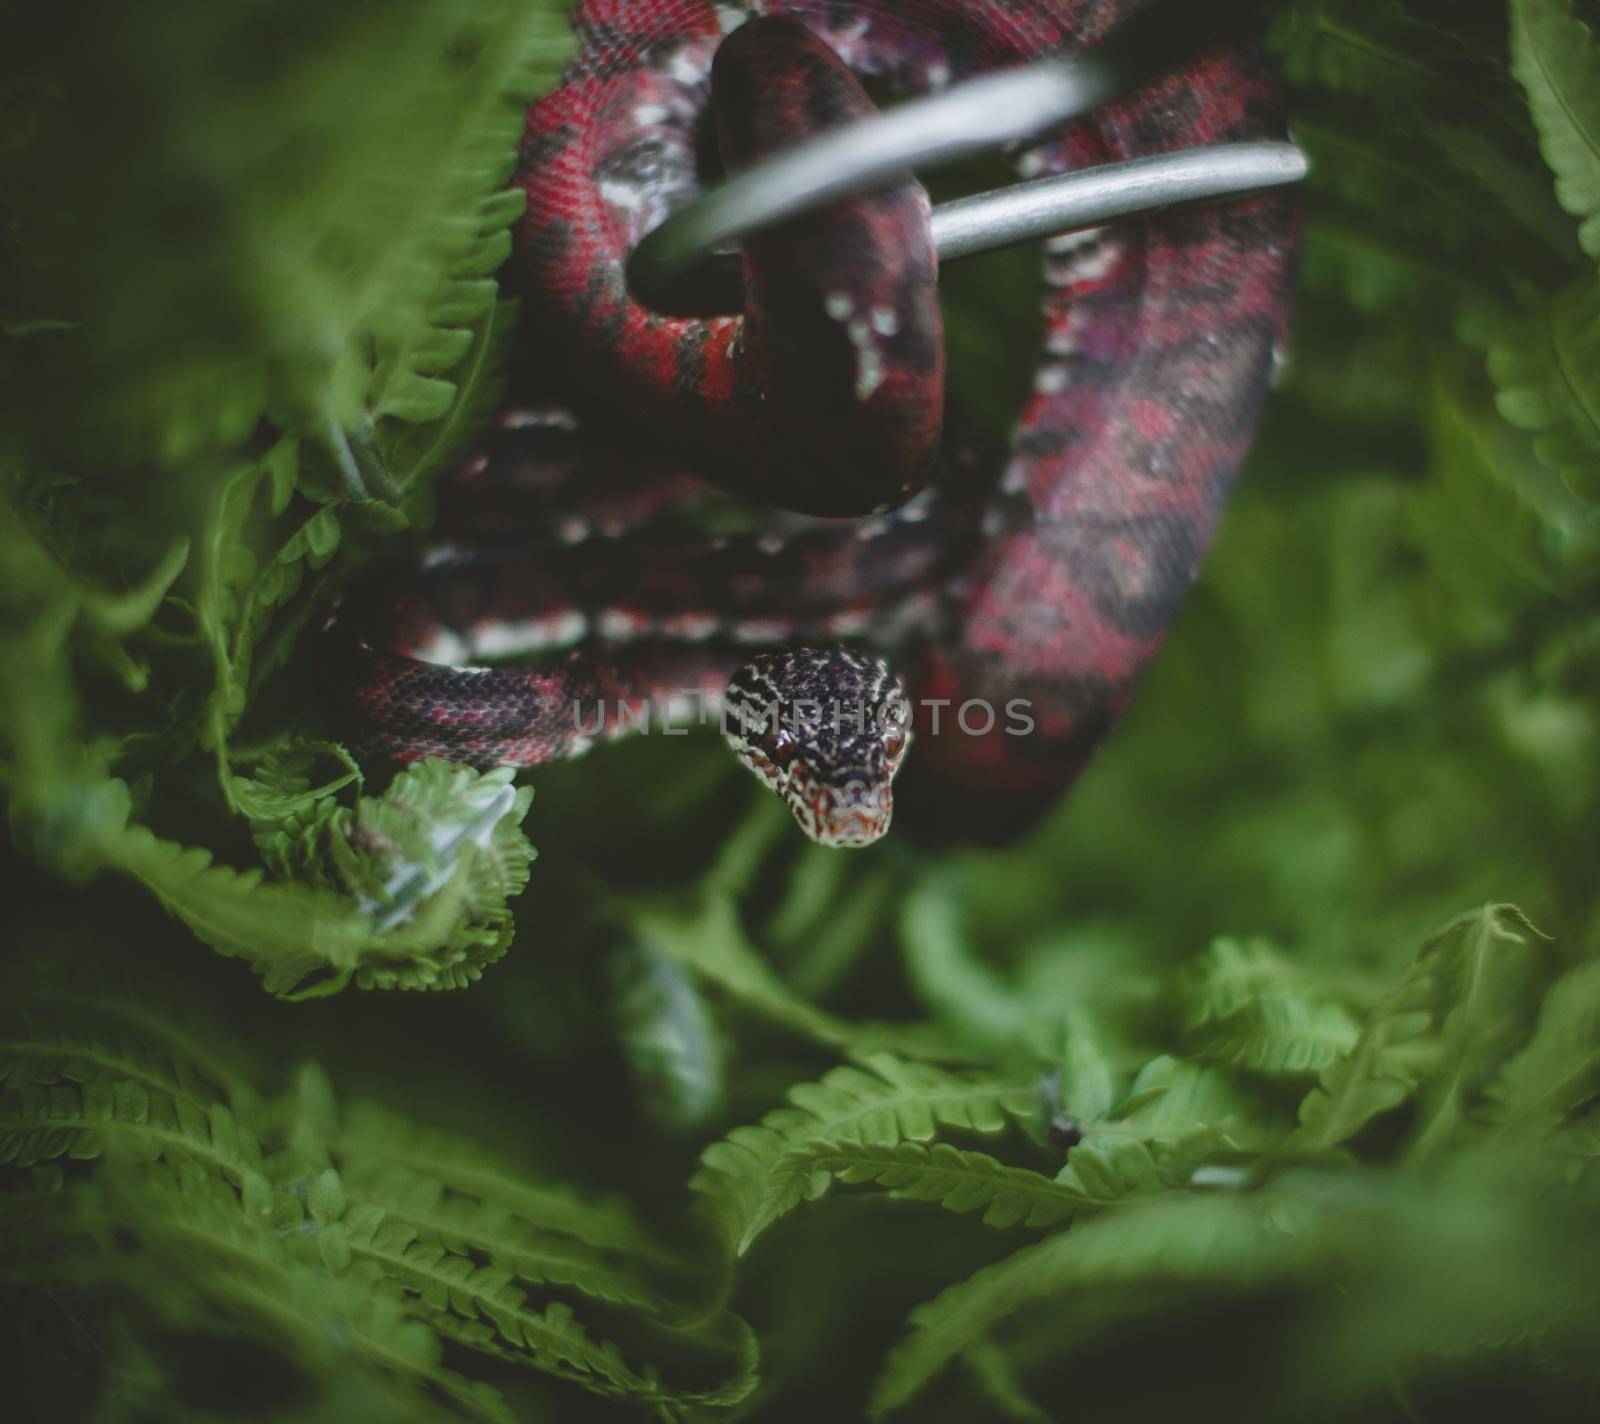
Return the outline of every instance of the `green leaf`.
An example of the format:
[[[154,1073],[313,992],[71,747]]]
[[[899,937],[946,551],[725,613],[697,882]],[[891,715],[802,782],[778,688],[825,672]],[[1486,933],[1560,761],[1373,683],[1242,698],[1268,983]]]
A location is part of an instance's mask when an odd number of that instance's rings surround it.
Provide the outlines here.
[[[1546,939],[1515,906],[1493,905],[1462,916],[1442,928],[1435,941],[1456,943],[1457,949],[1443,963],[1449,976],[1447,1009],[1439,1025],[1441,1055],[1437,1069],[1420,1084],[1418,1130],[1411,1152],[1418,1157],[1440,1150],[1459,1129],[1474,1098],[1524,1035],[1528,1010],[1529,971],[1537,941]]]
[[[1141,1283],[1261,1283],[1281,1278],[1301,1265],[1315,1248],[1262,1198],[1192,1197],[1145,1202],[1076,1222],[1071,1228],[984,1269],[912,1312],[909,1331],[891,1352],[872,1392],[871,1411],[875,1418],[903,1407],[949,1364],[1008,1317],[1028,1305],[1113,1286]]]
[[[839,1067],[818,1082],[797,1086],[788,1093],[792,1106],[769,1113],[759,1126],[735,1128],[724,1140],[707,1148],[691,1186],[706,1196],[732,1250],[742,1255],[762,1232],[801,1202],[822,1197],[833,1180],[833,1172],[817,1163],[824,1154],[845,1144],[891,1148],[903,1142],[931,1142],[942,1126],[993,1134],[1031,1111],[1035,1094],[1030,1086],[961,1077],[928,1065],[901,1061],[886,1054],[873,1054],[856,1066]]]
[[[284,437],[258,459],[238,464],[218,478],[206,510],[193,603],[197,635],[211,655],[212,687],[199,716],[201,744],[215,751],[225,794],[231,789],[225,754],[228,738],[244,711],[254,645],[272,611],[300,585],[301,563],[311,554],[304,524],[293,531],[264,565],[252,553],[252,536],[261,513],[275,520],[284,513],[300,466],[297,442]],[[314,522],[324,517],[320,510],[311,517]]]
[[[754,1386],[755,1353],[749,1328],[725,1311],[700,1312],[689,1324],[651,1279],[663,1258],[623,1213],[542,1191],[508,1171],[487,1169],[471,1145],[449,1148],[405,1119],[355,1112],[343,1132],[333,1087],[319,1071],[304,1072],[293,1100],[256,1112],[257,1125],[242,1123],[197,1075],[168,1080],[159,1042],[125,1045],[94,1033],[79,1000],[32,988],[19,1017],[26,1026],[37,1006],[55,1005],[62,1033],[34,1039],[35,1054],[12,1044],[0,1100],[0,1161],[28,1164],[65,1156],[102,1161],[70,1200],[61,1192],[42,1214],[46,1229],[68,1240],[82,1233],[99,1286],[118,1280],[115,1252],[157,1255],[160,1272],[129,1270],[126,1283],[157,1302],[200,1300],[207,1311],[224,1307],[264,1342],[276,1339],[303,1361],[332,1329],[339,1352],[355,1351],[365,1365],[501,1418],[495,1399],[440,1366],[436,1332],[473,1351],[570,1381],[605,1395],[669,1407],[734,1403]],[[631,1340],[651,1361],[636,1368],[564,1300],[531,1303],[520,1282],[606,1307],[606,1321],[627,1321]],[[382,1328],[395,1299],[426,1326],[402,1342]],[[663,1378],[686,1354],[714,1367],[674,1384]],[[406,1164],[391,1151],[419,1153],[438,1167],[436,1174]],[[338,1165],[302,1166],[331,1148]],[[327,1372],[317,1361],[306,1368],[320,1384]],[[121,1020],[142,1030],[144,1021],[123,1009]]]
[[[326,1269],[324,1257],[341,1258],[338,1228],[317,1231],[314,1256],[297,1248],[308,1238],[244,1209],[239,1195],[221,1177],[187,1163],[170,1168],[107,1162],[70,1207],[61,1202],[49,1220],[60,1264],[69,1272],[92,1270],[103,1292],[110,1286],[132,1332],[153,1328],[153,1344],[163,1331],[206,1332],[229,1320],[278,1362],[303,1372],[359,1418],[376,1409],[382,1416],[439,1423],[435,1414],[413,1411],[420,1400],[447,1399],[469,1416],[509,1424],[511,1417],[494,1389],[442,1367],[436,1334],[363,1278]]]
[[[976,955],[964,932],[956,899],[941,877],[928,877],[906,900],[901,919],[901,937],[909,976],[920,998],[932,1007],[951,1029],[990,1051],[1004,1051],[1026,1040],[1033,1025],[1021,996]]]
[[[349,1200],[338,1174],[334,1169],[330,1168],[320,1173],[313,1182],[307,1195],[307,1209],[313,1220],[320,1225],[327,1226],[343,1217],[349,1204]]]
[[[386,1218],[416,1230],[420,1239],[435,1241],[457,1252],[470,1251],[510,1268],[517,1279],[531,1286],[561,1286],[600,1301],[641,1308],[651,1314],[669,1314],[669,1301],[653,1284],[645,1268],[654,1258],[632,1258],[622,1237],[601,1246],[578,1240],[557,1229],[535,1227],[491,1189],[485,1198],[449,1187],[436,1176],[344,1149],[339,1154],[350,1176],[350,1185],[363,1201],[381,1207]]]
[[[1097,1122],[1108,1115],[1116,1102],[1118,1075],[1116,1058],[1108,1046],[1103,1028],[1088,1013],[1069,1011],[1066,1017],[1060,1075],[1060,1099],[1063,1110],[1079,1123]]]
[[[513,929],[509,901],[525,885],[534,850],[518,828],[533,792],[511,788],[509,768],[487,773],[431,761],[406,769],[382,796],[362,798],[353,812],[323,800],[307,824],[291,816],[272,842],[274,856],[314,883],[265,883],[260,871],[239,872],[213,863],[210,853],[159,839],[143,827],[127,826],[103,846],[104,860],[139,880],[204,942],[257,968],[268,991],[288,997],[324,996],[354,980],[363,987],[454,988],[471,983],[508,948]],[[258,799],[258,806],[283,805],[287,794],[280,783],[278,801]]]
[[[106,848],[106,861],[139,881],[201,940],[226,955],[247,960],[262,976],[267,992],[284,995],[325,994],[346,984],[374,936],[372,920],[357,906],[331,892],[307,886],[263,883],[260,871],[239,872],[213,863],[210,852],[160,839],[143,827],[131,826]]]
[[[162,602],[187,565],[191,541],[181,537],[174,540],[167,553],[143,579],[123,592],[115,593],[86,586],[80,589],[81,617],[90,628],[107,637],[124,637],[145,627],[156,615]]]
[[[642,1260],[660,1262],[668,1258],[620,1198],[544,1180],[514,1156],[492,1152],[469,1137],[425,1128],[407,1117],[372,1103],[355,1103],[340,1123],[326,1118],[327,1105],[313,1101],[311,1112],[346,1178],[379,1196],[384,1181],[423,1178],[457,1195],[489,1203],[543,1236],[569,1237],[593,1248],[619,1251]],[[308,1084],[313,1100],[321,1097],[319,1086]]]
[[[962,1352],[962,1360],[972,1381],[987,1405],[996,1411],[996,1417],[1014,1424],[1052,1424],[1052,1417],[1023,1389],[1010,1359],[1001,1348],[988,1341],[979,1341]]]
[[[1197,1056],[1267,1076],[1315,1076],[1351,1049],[1357,1039],[1358,1025],[1344,1006],[1312,975],[1277,953],[1266,940],[1216,939],[1187,975],[1185,1028]]]
[[[418,424],[441,421],[451,408],[457,394],[455,386],[450,381],[427,377],[408,371],[392,377],[387,384],[383,397],[371,412],[378,417],[387,417]]]
[[[1549,253],[1527,254],[1529,263],[1552,254],[1570,265],[1581,252],[1569,221],[1550,189],[1545,175],[1529,163],[1522,145],[1505,143],[1481,126],[1435,120],[1425,124],[1423,129],[1439,156],[1455,170],[1471,179],[1495,204],[1498,210],[1549,249]]]
[[[238,1186],[262,1168],[262,1147],[254,1133],[241,1126],[224,1103],[169,1095],[105,1064],[79,1082],[72,1063],[47,1081],[19,1082],[13,1079],[0,1094],[0,1163],[28,1166],[61,1158],[92,1160],[111,1150],[141,1161],[194,1161]]]
[[[1560,474],[1574,495],[1591,503],[1600,501],[1600,329],[1600,286],[1588,275],[1542,307],[1506,326],[1489,354],[1489,370],[1499,390],[1495,405],[1510,424],[1534,434],[1534,448],[1540,459]]]
[[[1096,1204],[1188,1186],[1198,1168],[1212,1158],[1259,1144],[1272,1130],[1263,1126],[1264,1109],[1227,1070],[1164,1056],[1149,1061],[1135,1079],[1129,1097],[1117,1110],[1090,1124],[1081,1141],[1071,1149],[1057,1180]]]
[[[681,966],[646,942],[624,947],[616,956],[612,972],[619,1039],[631,1069],[638,1093],[652,1119],[668,1133],[684,1134],[702,1126],[721,1110],[726,1094],[726,1050],[720,1032],[697,988]]]
[[[629,900],[618,916],[623,933],[653,947],[762,1018],[831,1048],[862,1052],[885,1050],[911,1056],[956,1057],[921,1025],[847,1021],[820,1008],[786,985],[749,941],[732,895],[717,887],[713,876],[698,896]]]
[[[1551,988],[1544,1002],[1533,1038],[1507,1063],[1488,1087],[1489,1117],[1500,1132],[1514,1132],[1536,1138],[1559,1127],[1569,1116],[1600,1093],[1600,964],[1589,962],[1569,971]]]
[[[1267,46],[1279,62],[1286,79],[1297,86],[1314,85],[1382,103],[1386,114],[1404,114],[1464,104],[1479,113],[1504,114],[1507,83],[1492,62],[1471,52],[1460,36],[1421,19],[1396,0],[1298,0],[1284,7],[1267,36]]]
[[[1441,374],[1435,382],[1428,429],[1432,453],[1426,482],[1412,502],[1413,526],[1432,570],[1445,586],[1448,605],[1466,621],[1529,605],[1542,595],[1579,589],[1593,566],[1600,512],[1574,498],[1553,471],[1534,456],[1531,441],[1486,410],[1478,392]]]
[[[937,1142],[929,1146],[904,1140],[894,1145],[861,1142],[809,1143],[794,1150],[808,1171],[827,1172],[846,1185],[873,1183],[920,1202],[933,1202],[958,1213],[982,1210],[984,1224],[998,1227],[1054,1225],[1090,1200],[1061,1183],[1024,1168],[1005,1165],[988,1155]]]
[[[737,908],[730,895],[710,894],[688,909],[678,902],[638,903],[630,909],[627,919],[631,932],[763,1017],[830,1046],[840,1046],[849,1040],[849,1030],[842,1022],[790,990],[751,946],[739,920]]]
[[[287,876],[297,856],[299,841],[324,809],[332,811],[334,794],[350,785],[361,786],[362,776],[359,766],[343,747],[332,742],[297,740],[266,752],[248,777],[234,775],[231,779],[233,805],[250,821],[253,835],[270,869]],[[321,764],[332,775],[315,785],[314,770]]]
[[[93,954],[47,965],[31,964],[6,978],[6,1000],[16,1018],[0,1031],[0,1081],[11,1087],[85,1081],[103,1075],[173,1099],[183,1099],[203,1111],[210,1102],[226,1101],[238,1116],[254,1117],[258,1108],[247,1075],[252,1065],[236,1041],[224,1041],[213,1024],[196,1015],[191,1004],[145,974],[120,973]]]
[[[452,296],[433,312],[436,321],[461,321],[480,311],[472,331],[472,344],[460,366],[452,372],[457,393],[447,413],[437,423],[420,427],[398,426],[386,432],[385,461],[405,490],[426,488],[485,426],[502,396],[517,324],[518,304],[514,301],[494,301],[494,283],[472,281],[451,283]]]
[[[1545,159],[1556,177],[1556,194],[1563,208],[1580,220],[1579,239],[1585,252],[1600,257],[1600,48],[1588,27],[1575,17],[1570,0],[1510,0],[1510,40],[1513,71],[1525,89]]]
[[[346,892],[370,910],[383,930],[405,925],[432,899],[454,883],[463,883],[469,891],[468,914],[485,916],[504,913],[506,900],[524,885],[534,852],[518,828],[532,800],[532,789],[513,787],[514,769],[503,766],[484,773],[437,759],[406,766],[381,797],[364,797],[353,812],[335,827],[341,836],[328,847],[328,863],[319,869],[325,878],[337,877]]]
[[[1538,933],[1514,906],[1491,905],[1455,918],[1428,939],[1387,998],[1371,1013],[1351,1051],[1324,1071],[1320,1084],[1300,1103],[1300,1126],[1288,1146],[1323,1152],[1355,1138],[1372,1119],[1390,1111],[1424,1088],[1424,1113],[1416,1150],[1430,1149],[1456,1130],[1468,1095],[1487,1074],[1514,1028],[1520,1007],[1508,994],[1517,986],[1523,953]]]

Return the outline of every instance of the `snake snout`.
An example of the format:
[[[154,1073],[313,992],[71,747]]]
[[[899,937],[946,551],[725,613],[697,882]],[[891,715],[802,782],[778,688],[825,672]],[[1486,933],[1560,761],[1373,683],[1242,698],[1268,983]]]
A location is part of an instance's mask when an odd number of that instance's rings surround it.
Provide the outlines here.
[[[884,836],[892,825],[893,809],[892,792],[887,784],[869,786],[864,783],[851,783],[834,801],[816,838],[822,844],[841,847],[857,847],[870,844]]]
[[[783,796],[802,830],[818,844],[835,848],[856,848],[874,843],[889,831],[893,815],[892,791],[887,781],[875,782],[852,780],[841,785],[831,784],[807,768],[797,767],[791,774]]]

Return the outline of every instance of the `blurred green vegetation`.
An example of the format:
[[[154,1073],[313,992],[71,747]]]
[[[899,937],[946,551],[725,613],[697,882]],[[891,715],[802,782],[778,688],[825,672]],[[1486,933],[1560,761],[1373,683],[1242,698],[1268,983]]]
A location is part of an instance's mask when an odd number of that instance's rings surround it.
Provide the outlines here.
[[[936,845],[912,828],[850,857],[809,846],[711,738],[645,739],[510,784],[436,766],[370,787],[316,709],[307,631],[343,578],[429,520],[429,485],[499,397],[515,313],[494,283],[519,202],[505,192],[522,105],[551,81],[569,47],[558,0],[95,2],[10,14],[0,52],[0,467],[0,764],[14,843],[0,1067],[0,1198],[13,1417],[68,1420],[790,1418],[1044,1419],[1586,1417],[1595,1409],[1600,1042],[1600,622],[1600,61],[1589,0],[1294,0],[1276,7],[1268,38],[1312,162],[1291,358],[1203,576],[1126,720],[1070,798],[1016,845]],[[1032,276],[1015,254],[954,273],[948,292],[956,386],[993,425],[1025,375]]]

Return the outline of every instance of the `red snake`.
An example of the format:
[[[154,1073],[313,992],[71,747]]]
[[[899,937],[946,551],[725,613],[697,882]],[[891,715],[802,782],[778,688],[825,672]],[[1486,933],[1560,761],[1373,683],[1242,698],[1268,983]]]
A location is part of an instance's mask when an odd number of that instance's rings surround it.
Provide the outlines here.
[[[709,179],[873,108],[856,75],[883,92],[916,94],[1100,40],[1143,5],[1126,0],[584,0],[572,17],[581,46],[559,86],[529,110],[518,178],[528,195],[511,266],[530,338],[518,402],[445,485],[440,549],[423,569],[360,591],[341,613],[337,687],[356,744],[392,756],[526,765],[569,756],[694,693],[739,712],[725,730],[744,761],[783,795],[808,833],[830,844],[864,844],[888,829],[891,782],[910,739],[898,711],[909,699],[921,772],[970,803],[1044,804],[1069,782],[1124,706],[1192,579],[1255,423],[1289,308],[1294,215],[1281,194],[1180,211],[1044,243],[1043,349],[1007,455],[989,459],[942,435],[944,362],[926,196],[915,182],[835,203],[744,244],[745,313],[690,319],[651,312],[629,293],[623,266],[638,241]],[[1220,43],[1176,71],[1015,155],[1026,177],[1205,144],[1283,137],[1280,91],[1253,51]],[[707,531],[696,474],[753,502],[732,534]],[[537,653],[535,665],[493,664],[495,655]]]

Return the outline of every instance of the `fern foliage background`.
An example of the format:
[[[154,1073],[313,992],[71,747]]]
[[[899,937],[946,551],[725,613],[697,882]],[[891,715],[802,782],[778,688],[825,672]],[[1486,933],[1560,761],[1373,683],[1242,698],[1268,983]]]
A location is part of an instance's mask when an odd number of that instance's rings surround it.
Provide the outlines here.
[[[1600,1042],[1600,9],[1588,0],[1283,0],[1267,7],[1266,48],[1291,88],[1295,134],[1312,156],[1289,363],[1206,570],[1125,723],[1068,800],[1014,845],[976,847],[903,824],[881,849],[846,857],[807,845],[711,738],[647,739],[520,779],[428,764],[390,778],[352,758],[318,708],[311,671],[320,617],[345,581],[427,529],[434,483],[503,393],[519,314],[498,278],[521,197],[507,188],[523,105],[551,82],[569,47],[560,0],[91,2],[10,15],[0,47],[0,772],[10,828],[5,978],[0,993],[0,1298],[12,1348],[7,1417],[60,1420],[1171,1419],[1589,1417],[1597,1404]],[[947,294],[956,387],[999,433],[1025,357],[1034,275],[1029,254],[1003,254],[951,274]]]

